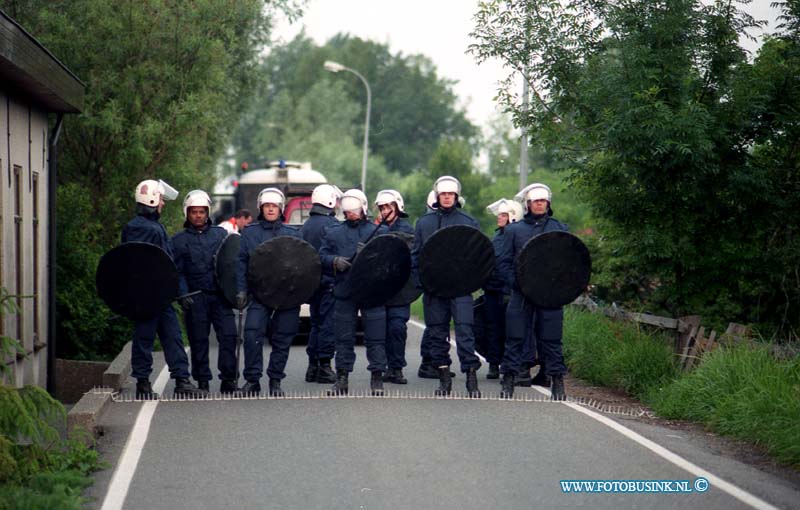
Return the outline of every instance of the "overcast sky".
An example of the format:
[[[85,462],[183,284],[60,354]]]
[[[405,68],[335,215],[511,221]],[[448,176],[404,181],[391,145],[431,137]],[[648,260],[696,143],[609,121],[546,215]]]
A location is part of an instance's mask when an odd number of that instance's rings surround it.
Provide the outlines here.
[[[495,109],[493,98],[496,93],[496,83],[508,74],[497,61],[477,65],[473,56],[464,52],[472,41],[469,36],[474,27],[473,16],[477,9],[478,0],[309,0],[303,18],[291,25],[287,22],[279,23],[276,33],[278,39],[288,43],[304,27],[306,34],[319,44],[324,44],[330,37],[341,32],[387,44],[392,52],[427,55],[436,65],[440,75],[458,81],[454,88],[471,121],[484,127]],[[769,7],[772,0],[755,0],[746,9],[758,19],[766,19],[773,26],[777,11]],[[745,43],[749,50],[754,50],[752,43]],[[380,94],[378,90],[373,90],[373,95]]]

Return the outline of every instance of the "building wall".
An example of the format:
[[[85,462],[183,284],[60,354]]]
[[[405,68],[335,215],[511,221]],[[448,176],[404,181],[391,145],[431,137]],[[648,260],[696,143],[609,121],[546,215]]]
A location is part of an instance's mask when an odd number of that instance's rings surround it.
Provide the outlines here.
[[[45,387],[47,374],[47,262],[48,258],[47,241],[47,144],[48,128],[46,112],[34,106],[0,91],[0,287],[10,294],[23,297],[15,298],[20,313],[4,313],[0,325],[0,334],[20,340],[27,356],[23,359],[6,359],[2,361],[12,368],[12,376],[5,381],[20,386],[30,384]]]

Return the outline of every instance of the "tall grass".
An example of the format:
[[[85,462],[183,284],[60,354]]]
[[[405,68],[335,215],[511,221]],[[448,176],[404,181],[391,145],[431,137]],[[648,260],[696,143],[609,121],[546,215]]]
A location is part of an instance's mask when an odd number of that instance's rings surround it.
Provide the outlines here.
[[[654,410],[662,416],[697,421],[720,433],[753,442],[763,447],[778,460],[800,467],[800,359],[777,361],[768,351],[767,347],[742,345],[719,349],[708,355],[700,366],[653,396],[651,404]]]
[[[669,338],[659,334],[645,332],[633,324],[613,321],[601,315],[568,308],[565,320],[564,337],[564,351],[567,364],[576,376],[593,383],[622,389],[651,406],[660,416],[700,422],[716,432],[752,442],[763,447],[778,460],[800,468],[800,358],[784,361],[777,360],[770,354],[767,346],[750,346],[722,347],[706,355],[699,366],[689,373],[682,373],[677,367]]]
[[[569,368],[575,375],[592,383],[619,388],[640,399],[646,399],[650,393],[671,382],[678,374],[678,368],[674,361],[669,339],[661,335],[644,332],[629,324],[615,322],[601,315],[572,309],[566,311],[564,334],[564,353]]]

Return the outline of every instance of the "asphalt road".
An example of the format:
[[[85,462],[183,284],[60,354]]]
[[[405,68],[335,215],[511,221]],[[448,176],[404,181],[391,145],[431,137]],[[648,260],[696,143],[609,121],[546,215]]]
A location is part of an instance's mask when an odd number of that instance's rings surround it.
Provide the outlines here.
[[[481,375],[482,400],[430,398],[438,381],[417,379],[420,328],[409,325],[407,386],[386,385],[393,395],[388,398],[318,398],[328,386],[303,382],[306,360],[303,347],[293,347],[284,385],[293,399],[234,399],[199,401],[164,401],[157,403],[115,402],[102,421],[106,433],[97,447],[111,468],[95,474],[95,484],[87,493],[96,508],[156,509],[237,507],[286,509],[343,508],[437,509],[598,508],[800,508],[800,489],[791,483],[721,455],[699,437],[621,417],[609,417],[575,404],[554,403],[534,389],[518,389],[518,401],[493,400],[500,386]],[[688,480],[692,487],[699,475],[710,481],[708,491],[685,493],[563,493],[560,480]],[[357,367],[350,380],[355,393],[367,393],[369,382],[363,347],[358,347]],[[453,388],[463,391],[464,377],[458,374]]]

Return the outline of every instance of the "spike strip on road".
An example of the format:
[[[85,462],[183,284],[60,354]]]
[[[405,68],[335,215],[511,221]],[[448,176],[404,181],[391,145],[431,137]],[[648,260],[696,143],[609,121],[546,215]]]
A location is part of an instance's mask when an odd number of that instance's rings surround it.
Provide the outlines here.
[[[482,392],[482,398],[469,397],[467,393],[455,392],[448,396],[436,396],[429,392],[386,391],[382,396],[372,395],[369,390],[351,392],[346,395],[328,395],[324,391],[287,392],[285,396],[279,397],[273,397],[266,394],[252,395],[234,395],[215,393],[211,393],[207,396],[199,398],[176,396],[168,397],[160,396],[158,401],[163,403],[182,402],[256,401],[275,400],[426,400],[493,401],[523,403],[542,403],[557,404],[566,402],[590,408],[605,414],[641,418],[651,418],[655,415],[648,409],[624,406],[609,406],[594,399],[576,398],[568,397],[566,401],[556,401],[550,400],[549,394],[518,394],[510,399],[500,397],[499,393],[491,392]],[[149,402],[148,400],[136,399],[131,394],[123,393],[115,393],[111,396],[114,402],[127,403]],[[107,390],[97,390],[107,394]]]

